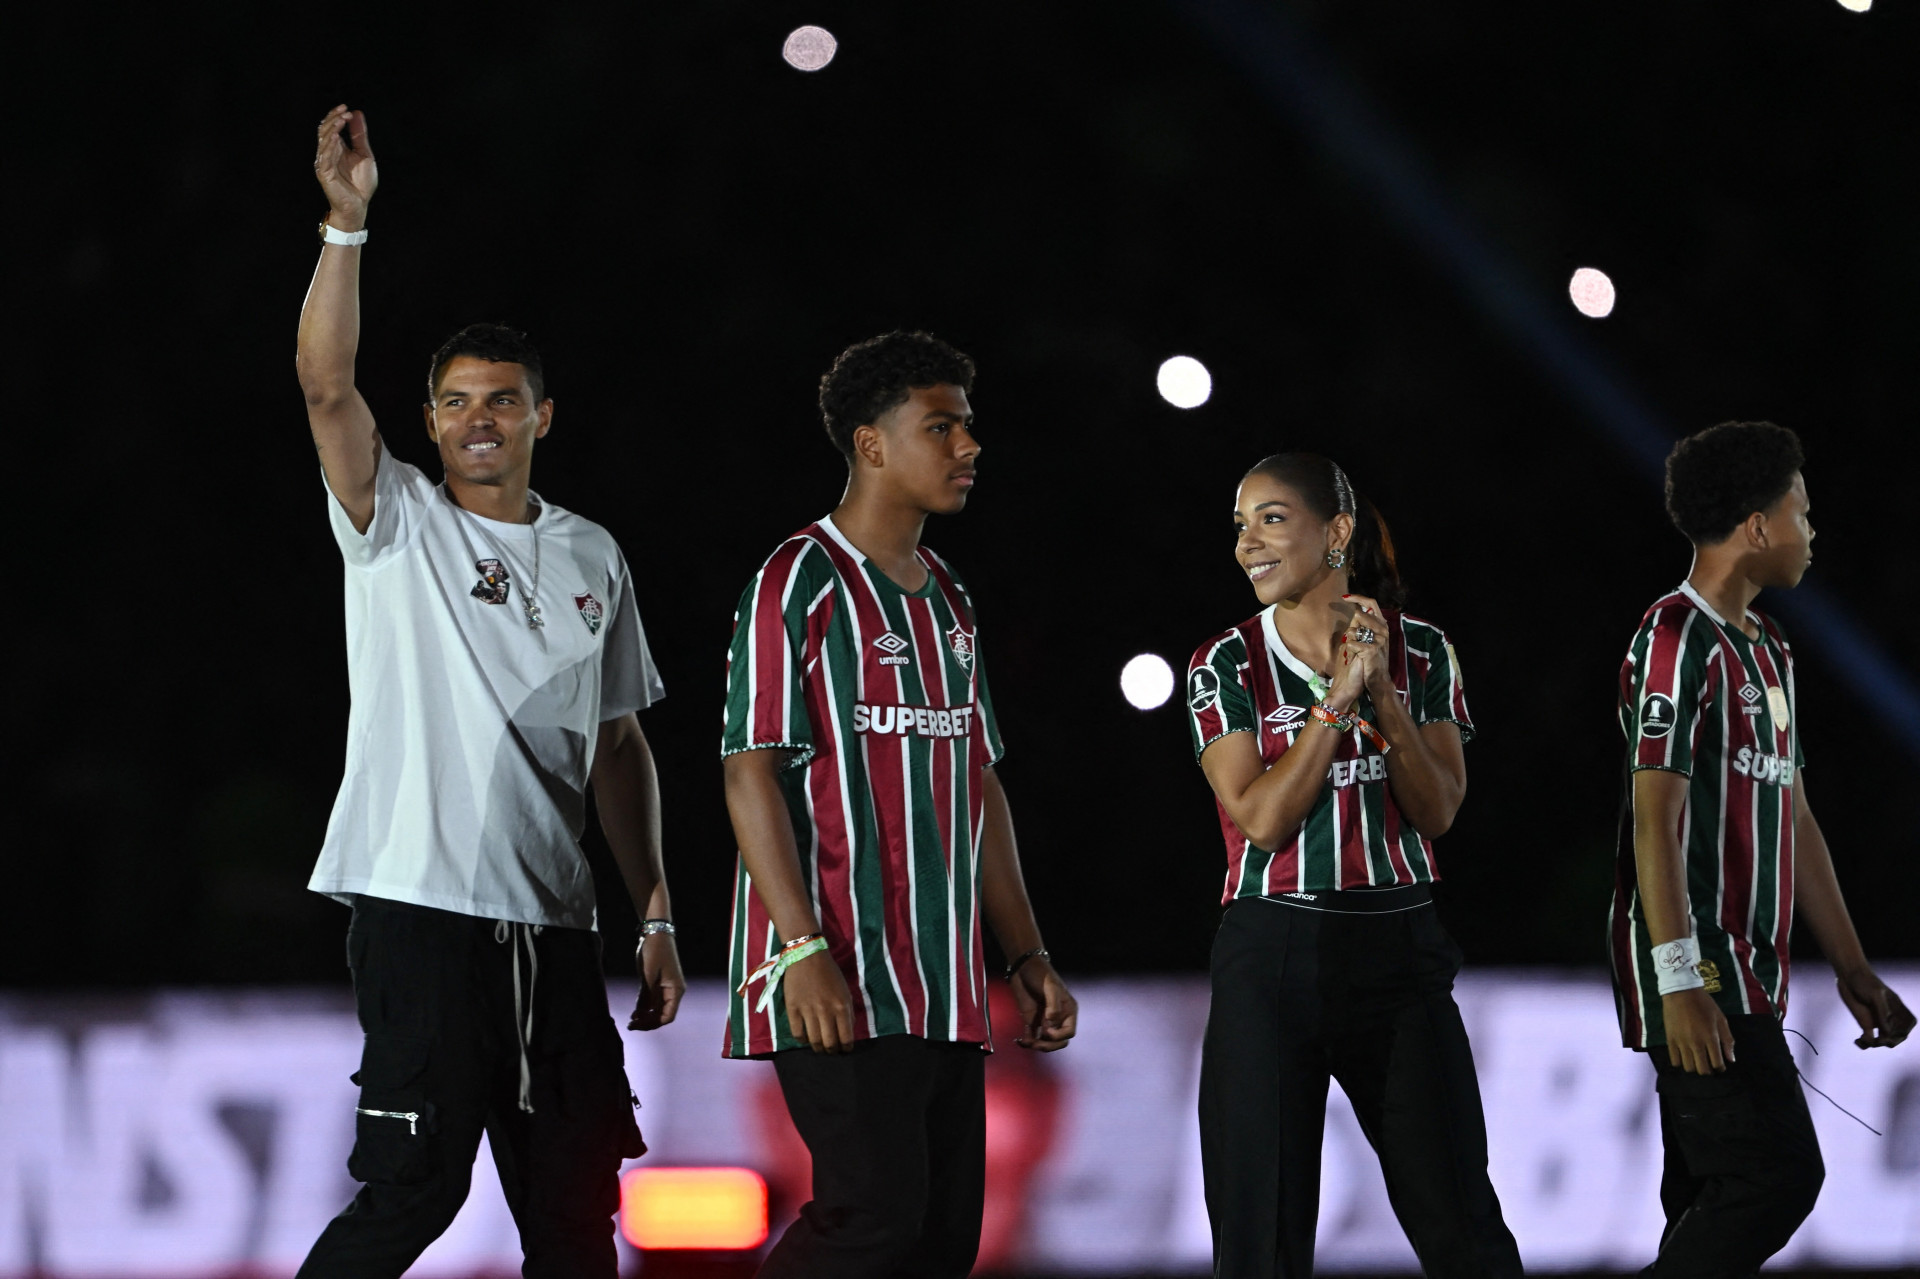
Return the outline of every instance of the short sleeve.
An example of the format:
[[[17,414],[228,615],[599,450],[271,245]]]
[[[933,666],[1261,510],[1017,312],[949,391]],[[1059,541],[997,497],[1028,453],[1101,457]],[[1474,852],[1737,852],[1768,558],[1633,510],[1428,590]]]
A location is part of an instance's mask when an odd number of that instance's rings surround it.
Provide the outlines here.
[[[1196,760],[1213,741],[1234,732],[1258,732],[1257,718],[1252,701],[1240,680],[1243,647],[1236,637],[1230,635],[1201,646],[1191,658],[1186,683],[1188,719]]]
[[[1803,746],[1804,740],[1801,730],[1800,714],[1791,648],[1786,642],[1784,636],[1779,635],[1778,640],[1782,656],[1789,713],[1788,725],[1791,743],[1791,754],[1796,770],[1803,769],[1807,762]]]
[[[804,693],[808,617],[817,600],[813,596],[831,590],[831,577],[812,592],[807,585],[811,575],[802,571],[810,552],[818,553],[809,542],[795,541],[782,546],[747,587],[737,607],[728,665],[722,748],[723,756],[756,749],[779,748],[800,752],[792,764],[804,763],[813,754],[813,733]]]
[[[1669,610],[1652,622],[1636,645],[1630,685],[1628,724],[1632,769],[1656,768],[1691,776],[1695,743],[1710,691],[1709,660],[1717,644],[1711,622],[1696,610]]]
[[[615,548],[615,578],[612,605],[601,652],[601,691],[599,719],[601,723],[648,707],[665,695],[663,683],[653,660],[637,608],[630,573],[623,555]]]
[[[393,458],[382,439],[376,463],[374,514],[365,534],[354,529],[352,520],[329,488],[326,494],[331,527],[345,563],[352,568],[373,569],[409,544],[421,524],[428,505],[433,501],[434,486],[418,468]]]
[[[1416,686],[1409,689],[1410,710],[1419,724],[1451,722],[1459,726],[1462,742],[1471,741],[1475,732],[1464,695],[1464,683],[1455,647],[1438,627],[1424,626],[1405,630],[1409,653],[1422,657]]]
[[[1005,751],[992,702],[976,635],[975,648],[975,684],[978,713],[987,754],[986,761],[988,766],[996,765],[1004,758]]]

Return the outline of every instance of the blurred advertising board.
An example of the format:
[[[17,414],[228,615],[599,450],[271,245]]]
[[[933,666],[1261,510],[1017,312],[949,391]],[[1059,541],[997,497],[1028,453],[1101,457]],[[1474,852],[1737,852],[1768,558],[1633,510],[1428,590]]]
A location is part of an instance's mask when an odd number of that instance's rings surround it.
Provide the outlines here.
[[[0,995],[0,1278],[291,1275],[321,1226],[353,1193],[344,1166],[352,1135],[359,1034],[345,992],[254,991],[133,996]],[[1208,1007],[1204,977],[1081,980],[1081,1035],[1068,1050],[1044,1058],[1009,1046],[988,1062],[988,1188],[981,1271],[1203,1274],[1210,1258],[1194,1114],[1199,1045]],[[1472,1036],[1488,1117],[1493,1178],[1531,1270],[1636,1269],[1651,1257],[1660,1227],[1656,1199],[1660,1154],[1650,1066],[1618,1046],[1608,985],[1595,974],[1507,971],[1466,974],[1457,992]],[[1829,1171],[1819,1206],[1779,1265],[1890,1268],[1920,1264],[1920,1044],[1864,1054],[1850,1045],[1856,1031],[1817,963],[1805,964],[1788,1023],[1819,1047],[1792,1040],[1804,1077],[1884,1135],[1878,1136],[1809,1092]],[[770,1065],[720,1059],[725,994],[718,982],[696,982],[676,1025],[652,1034],[627,1033],[628,1067],[651,1152],[636,1169],[747,1169],[763,1177],[774,1238],[807,1193],[808,1157],[787,1121]],[[1414,1260],[1389,1212],[1376,1163],[1336,1086],[1329,1107],[1321,1214],[1320,1269],[1414,1272]],[[519,1273],[517,1239],[483,1145],[466,1209],[409,1274],[452,1278]],[[1910,1000],[1920,999],[1920,965],[1882,970]],[[622,1021],[632,990],[614,982],[608,1000]]]

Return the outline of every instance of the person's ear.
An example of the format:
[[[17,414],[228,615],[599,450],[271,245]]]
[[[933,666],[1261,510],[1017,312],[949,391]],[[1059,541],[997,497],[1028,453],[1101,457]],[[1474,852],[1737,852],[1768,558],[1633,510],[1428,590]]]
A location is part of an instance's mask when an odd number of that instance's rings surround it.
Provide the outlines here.
[[[554,408],[552,398],[548,398],[541,401],[537,408],[538,423],[534,435],[535,439],[543,438],[548,432],[551,426]]]
[[[880,468],[884,466],[884,433],[873,424],[858,426],[853,433],[852,440],[855,457],[870,466]]]
[[[1754,550],[1767,550],[1770,544],[1768,529],[1768,521],[1765,512],[1757,511],[1750,514],[1743,523],[1742,529],[1749,547]]]
[[[1328,523],[1328,550],[1349,549],[1355,526],[1354,517],[1350,513],[1338,512]]]
[[[422,404],[423,419],[426,432],[430,440],[438,443],[437,427],[434,416],[434,406],[431,402]]]

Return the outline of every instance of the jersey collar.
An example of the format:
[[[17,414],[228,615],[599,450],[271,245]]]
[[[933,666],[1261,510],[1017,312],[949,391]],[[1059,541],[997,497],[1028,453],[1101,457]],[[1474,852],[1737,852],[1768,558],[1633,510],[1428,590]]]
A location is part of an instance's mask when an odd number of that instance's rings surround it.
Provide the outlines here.
[[[931,566],[921,548],[916,548],[916,556],[928,570],[928,580],[921,590],[916,592],[907,591],[872,564],[867,556],[852,543],[827,515],[820,518],[816,523],[842,551],[866,572],[870,582],[878,584],[882,583],[897,593],[916,598],[932,597],[938,587]]]
[[[1724,631],[1739,633],[1742,639],[1748,639],[1743,629],[1727,621],[1712,606],[1692,585],[1690,581],[1683,580],[1678,589],[1719,626]],[[1761,626],[1760,618],[1751,610],[1747,610],[1746,617],[1752,620],[1756,626]]]
[[[1299,659],[1288,649],[1278,634],[1274,619],[1277,604],[1270,606],[1261,613],[1261,624],[1267,647],[1287,668],[1311,687],[1325,682],[1321,675]]]

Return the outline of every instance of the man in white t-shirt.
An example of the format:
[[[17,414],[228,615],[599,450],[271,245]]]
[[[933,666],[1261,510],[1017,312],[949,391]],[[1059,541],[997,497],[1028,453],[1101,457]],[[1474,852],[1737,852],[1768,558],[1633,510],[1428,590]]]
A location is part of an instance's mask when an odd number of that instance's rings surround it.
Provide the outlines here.
[[[299,1272],[303,1279],[397,1277],[449,1225],[464,1200],[483,1131],[521,1234],[527,1277],[614,1279],[618,1165],[643,1151],[601,973],[593,881],[579,844],[590,783],[602,828],[642,922],[636,1028],[671,1022],[684,990],[660,858],[658,780],[636,714],[661,696],[623,555],[603,528],[541,499],[528,488],[533,447],[553,423],[539,356],[522,333],[482,324],[458,333],[433,357],[425,419],[446,473],[440,486],[388,453],[354,381],[362,228],[378,178],[363,115],[338,106],[320,122],[315,170],[330,203],[319,264],[301,316],[297,363],[343,560],[351,705],[345,774],[310,887],[353,906],[347,949],[364,1036],[351,1172],[363,1188],[321,1236]]]

